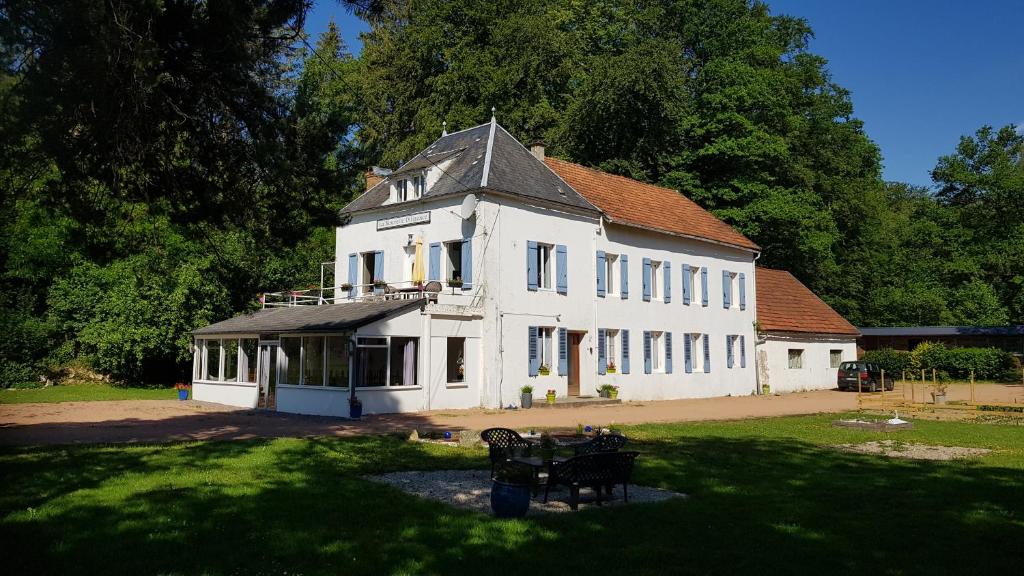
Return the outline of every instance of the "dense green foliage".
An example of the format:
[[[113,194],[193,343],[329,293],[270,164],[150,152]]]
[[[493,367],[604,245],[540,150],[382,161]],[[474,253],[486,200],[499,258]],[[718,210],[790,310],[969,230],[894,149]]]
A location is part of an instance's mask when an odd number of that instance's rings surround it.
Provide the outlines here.
[[[303,0],[101,3],[84,0],[0,0],[0,213],[0,330],[0,384],[33,381],[78,357],[120,380],[173,381],[187,366],[189,329],[252,307],[258,292],[306,285],[318,278],[318,262],[331,260],[336,210],[358,189],[358,173],[370,164],[397,165],[437,138],[444,120],[451,131],[485,122],[495,106],[499,121],[521,140],[545,139],[552,154],[679,190],[741,230],[764,248],[761,264],[789,269],[856,325],[1024,323],[1024,138],[1011,128],[982,128],[936,162],[936,192],[880,180],[881,154],[855,116],[851,94],[831,79],[825,60],[808,51],[808,23],[747,0],[600,0],[345,1],[371,25],[358,59],[350,56],[333,26],[310,48],[301,31],[308,3]]]
[[[413,442],[393,437],[286,439],[196,443],[0,449],[6,489],[0,495],[0,536],[12,553],[4,559],[7,574],[373,574],[713,574],[927,574],[944,573],[1011,574],[1020,571],[1024,478],[1024,437],[1019,426],[917,421],[913,430],[899,432],[898,442],[989,448],[994,453],[975,459],[933,462],[842,452],[833,445],[892,439],[889,434],[831,427],[835,415],[746,421],[626,427],[632,448],[641,451],[633,477],[635,483],[686,493],[690,498],[504,521],[416,496],[367,480],[369,473],[487,468],[486,451]]]
[[[887,349],[868,351],[863,356],[864,361],[879,364],[892,378],[902,374],[904,370],[915,372],[924,369],[928,371],[935,369],[942,378],[968,379],[973,371],[976,379],[987,380],[1002,380],[1016,382],[1020,377],[1020,364],[1011,353],[995,348],[972,347],[958,348],[950,348],[941,343],[923,342],[912,351],[902,351]]]

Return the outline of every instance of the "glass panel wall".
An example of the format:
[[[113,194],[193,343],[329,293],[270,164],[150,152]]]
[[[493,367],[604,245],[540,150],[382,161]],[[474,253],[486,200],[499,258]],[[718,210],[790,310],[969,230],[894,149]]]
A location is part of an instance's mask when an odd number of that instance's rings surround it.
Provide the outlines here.
[[[221,348],[219,340],[204,340],[206,350],[205,359],[204,380],[215,381],[219,380],[220,372],[220,364]]]
[[[243,370],[240,380],[244,382],[253,383],[257,381],[258,340],[254,338],[241,339],[241,347],[243,358],[242,364]]]
[[[224,359],[224,374],[222,380],[229,382],[237,382],[238,358],[238,341],[234,339],[222,340],[222,344]]]
[[[349,367],[348,338],[345,336],[332,336],[326,338],[327,343],[326,347],[327,359],[327,386],[338,387],[347,387],[349,378]]]
[[[415,386],[417,382],[417,338],[401,337],[390,337],[390,386]]]
[[[301,345],[302,339],[297,337],[282,337],[280,347],[281,361],[283,364],[281,374],[281,384],[292,384],[296,385],[300,384],[300,374],[302,366],[301,361]]]
[[[303,359],[303,384],[310,386],[323,386],[324,380],[324,337],[302,337],[304,350]]]

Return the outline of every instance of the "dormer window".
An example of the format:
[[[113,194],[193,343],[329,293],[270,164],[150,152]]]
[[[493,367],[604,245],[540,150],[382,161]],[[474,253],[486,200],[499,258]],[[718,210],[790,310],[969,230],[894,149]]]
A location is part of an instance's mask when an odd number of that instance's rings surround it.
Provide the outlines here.
[[[413,176],[413,186],[414,198],[420,198],[424,195],[425,191],[425,176]]]
[[[401,179],[396,183],[397,193],[397,202],[404,202],[409,200],[408,194],[409,192],[409,183],[407,179]]]

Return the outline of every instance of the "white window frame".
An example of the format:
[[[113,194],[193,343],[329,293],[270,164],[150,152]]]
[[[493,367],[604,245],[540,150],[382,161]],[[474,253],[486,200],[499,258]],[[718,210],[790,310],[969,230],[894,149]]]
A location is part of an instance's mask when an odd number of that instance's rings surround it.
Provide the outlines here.
[[[651,345],[651,369],[652,373],[664,373],[664,344],[665,340],[663,331],[650,331]]]
[[[739,294],[739,274],[735,272],[730,272],[730,309],[740,309]]]
[[[444,275],[443,279],[446,284],[452,279],[452,274],[454,271],[454,262],[452,254],[456,248],[459,254],[458,263],[460,273],[459,278],[462,279],[463,273],[461,269],[463,254],[462,256],[463,240],[451,240],[443,243],[444,255]]]
[[[554,262],[554,245],[545,243],[537,242],[537,255],[536,270],[538,275],[537,279],[537,284],[538,290],[554,290],[554,286],[552,281]]]
[[[619,254],[606,253],[605,257],[606,289],[606,294],[612,296],[619,294],[621,269],[619,265]]]
[[[421,359],[419,355],[422,350],[423,340],[420,336],[399,334],[393,335],[365,334],[356,334],[356,354],[358,355],[359,348],[385,348],[386,354],[385,386],[356,386],[356,390],[406,390],[422,388],[422,380],[419,372],[422,368]],[[418,384],[411,386],[394,386],[387,383],[391,381],[391,354],[392,338],[417,339],[417,356],[416,360],[417,380]],[[386,344],[359,344],[363,339],[384,339]],[[351,369],[350,363],[350,386],[354,383],[355,374]],[[341,388],[325,387],[329,389],[339,389]]]
[[[691,367],[693,373],[704,372],[704,361],[703,338],[703,333],[691,333],[687,335],[691,340]]]
[[[445,352],[446,356],[445,360],[446,384],[450,387],[455,387],[466,386],[467,382],[466,364],[468,339],[463,336],[449,336],[445,338]],[[461,380],[453,380],[449,378],[448,371],[449,361],[448,354],[450,350],[449,342],[455,339],[462,339],[462,362],[463,374]]]
[[[788,369],[792,369],[797,370],[802,369],[806,366],[804,360],[805,354],[805,349],[797,348],[789,348],[787,354],[787,363]],[[794,366],[794,358],[796,358],[798,366]],[[793,352],[797,352],[797,356],[794,356]]]
[[[412,193],[413,199],[417,199],[422,198],[425,192],[426,184],[426,180],[425,175],[417,175],[412,177]]]
[[[401,178],[396,183],[396,196],[397,202],[406,202],[409,198],[409,180],[405,178]]]
[[[605,356],[606,368],[615,367],[617,372],[619,368],[617,360],[618,345],[617,341],[620,335],[620,331],[617,329],[605,329]]]
[[[843,349],[830,349],[829,351],[830,369],[838,369],[843,361]],[[838,361],[834,361],[834,355],[838,353]]]
[[[663,278],[662,261],[650,260],[651,280],[651,300],[663,300]]]
[[[555,328],[542,326],[538,328],[538,350],[539,366],[547,366],[550,373],[554,373],[555,369],[552,356],[552,343]]]

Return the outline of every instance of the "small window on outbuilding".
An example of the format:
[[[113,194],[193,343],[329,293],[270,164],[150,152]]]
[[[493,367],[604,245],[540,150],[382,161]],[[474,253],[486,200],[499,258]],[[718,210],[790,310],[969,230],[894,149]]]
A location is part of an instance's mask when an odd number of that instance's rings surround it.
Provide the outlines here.
[[[788,349],[788,367],[791,369],[802,369],[804,366],[803,360],[804,354],[804,349]]]
[[[830,350],[830,368],[839,368],[842,362],[842,350]]]
[[[465,380],[465,349],[466,339],[463,337],[449,337],[447,340],[447,383],[463,383]]]

